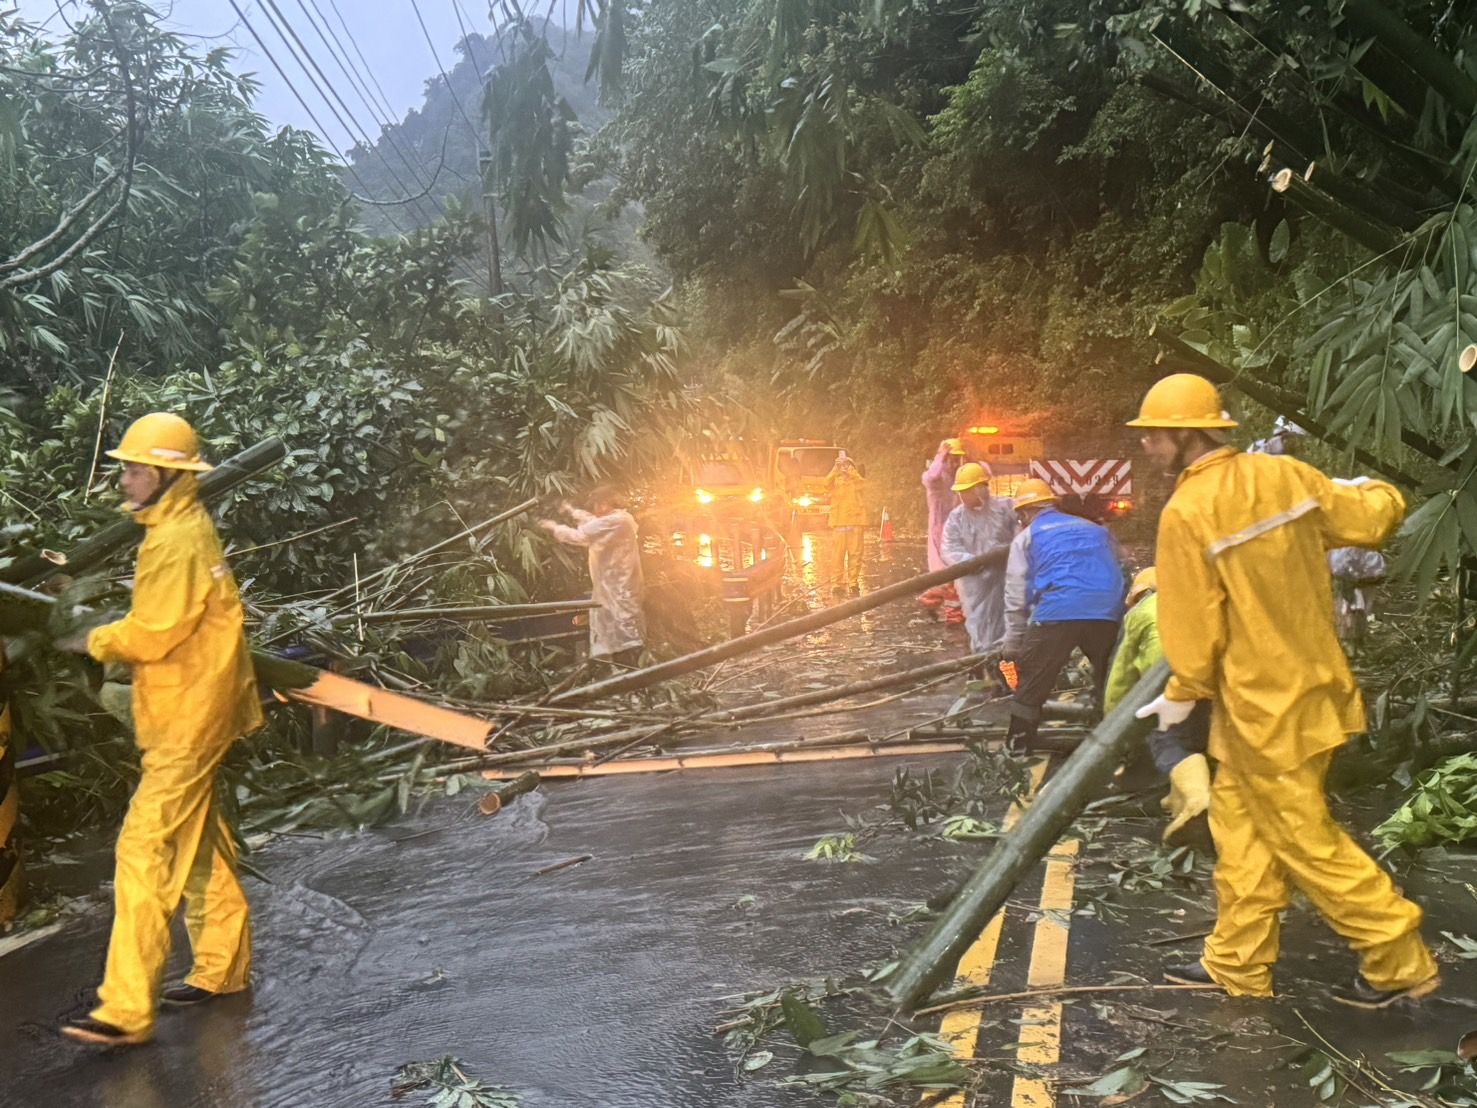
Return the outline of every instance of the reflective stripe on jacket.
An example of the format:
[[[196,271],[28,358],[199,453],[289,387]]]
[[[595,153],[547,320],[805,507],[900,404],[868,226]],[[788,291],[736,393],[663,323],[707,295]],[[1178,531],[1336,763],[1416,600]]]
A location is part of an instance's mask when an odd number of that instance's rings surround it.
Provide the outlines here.
[[[1359,486],[1338,485],[1320,471],[1291,457],[1240,454],[1228,447],[1213,451],[1186,467],[1160,519],[1157,552],[1160,638],[1173,673],[1166,695],[1175,700],[1216,700],[1209,753],[1245,774],[1277,774],[1291,770],[1365,727],[1362,699],[1334,629],[1327,550],[1342,546],[1377,547],[1394,529],[1404,513],[1404,499],[1392,485],[1373,480]]]

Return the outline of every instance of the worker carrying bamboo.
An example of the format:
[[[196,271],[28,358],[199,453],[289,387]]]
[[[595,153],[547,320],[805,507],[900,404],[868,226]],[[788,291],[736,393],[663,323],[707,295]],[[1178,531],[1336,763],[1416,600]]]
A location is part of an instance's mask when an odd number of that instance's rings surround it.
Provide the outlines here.
[[[867,526],[865,495],[866,479],[854,461],[842,449],[824,480],[829,503],[828,521],[831,543],[828,575],[833,595],[859,595]]]
[[[1167,727],[1188,718],[1197,700],[1214,701],[1209,751],[1217,765],[1210,803],[1210,828],[1219,854],[1214,875],[1219,915],[1199,962],[1169,969],[1171,981],[1219,985],[1233,996],[1271,996],[1279,942],[1279,918],[1296,886],[1359,954],[1361,975],[1336,998],[1369,1009],[1429,994],[1439,985],[1436,965],[1419,932],[1423,914],[1331,817],[1323,789],[1332,753],[1365,725],[1362,699],[1333,629],[1331,587],[1324,552],[1340,545],[1377,546],[1397,527],[1405,507],[1394,486],[1366,478],[1332,479],[1294,458],[1239,453],[1225,444],[1225,432],[1236,425],[1222,409],[1214,385],[1199,376],[1178,373],[1149,389],[1131,426],[1144,429],[1142,444],[1149,458],[1177,476],[1175,489],[1160,519],[1157,547],[1159,633],[1172,675],[1165,693],[1138,713]]]
[[[576,522],[573,527],[546,518],[538,524],[561,542],[587,548],[593,600],[601,605],[590,613],[590,656],[624,669],[637,666],[644,641],[644,586],[637,525],[633,516],[622,506],[619,494],[611,485],[600,485],[589,494],[589,512],[563,502],[560,508]]]
[[[1020,484],[1013,504],[1023,523],[1010,548],[1005,585],[1005,637],[1000,651],[1004,660],[1015,662],[1020,678],[1011,702],[1007,746],[1016,751],[1030,750],[1038,732],[1042,707],[1074,650],[1080,649],[1090,664],[1094,678],[1096,703],[1100,705],[1122,614],[1123,576],[1114,542],[1105,527],[1057,509],[1057,494],[1043,481],[1032,477]]]
[[[954,486],[956,475],[965,459],[965,448],[959,437],[941,440],[935,456],[920,478],[926,495],[928,513],[927,562],[928,572],[935,572],[948,564],[943,555],[944,530],[948,518],[959,502]],[[953,582],[926,590],[919,599],[927,607],[950,605],[958,611],[959,597]]]
[[[184,1007],[247,989],[250,964],[249,908],[236,873],[234,842],[214,797],[216,771],[232,742],[263,724],[253,667],[244,635],[242,604],[212,521],[197,497],[197,473],[208,471],[192,426],[175,414],[153,413],[136,420],[108,456],[123,463],[120,484],[134,518],[146,529],[138,553],[130,610],[123,618],[58,643],[100,661],[132,666],[132,718],[142,769],[116,844],[115,911],[98,1006],[88,1016],[64,1021],[62,1034],[85,1043],[111,1046],[140,1044],[152,1038],[158,1003]],[[159,991],[170,946],[170,921],[182,900],[193,962],[186,978]]]
[[[1153,731],[1147,740],[1148,752],[1157,770],[1169,780],[1170,789],[1163,803],[1171,818],[1161,837],[1168,843],[1208,811],[1211,776],[1206,755],[1210,709],[1209,701],[1198,701],[1190,717],[1171,728]],[[1152,565],[1136,574],[1129,588],[1121,634],[1104,691],[1103,711],[1110,712],[1163,656],[1157,625],[1157,571]]]
[[[958,502],[946,519],[941,544],[943,565],[953,565],[995,550],[1006,554],[1017,531],[1017,518],[1010,500],[992,496],[989,486],[991,472],[984,463],[968,462],[959,467],[951,487]],[[973,654],[983,654],[998,650],[1005,633],[1004,593],[1005,567],[1003,560],[999,566],[984,569],[957,579],[957,586]]]

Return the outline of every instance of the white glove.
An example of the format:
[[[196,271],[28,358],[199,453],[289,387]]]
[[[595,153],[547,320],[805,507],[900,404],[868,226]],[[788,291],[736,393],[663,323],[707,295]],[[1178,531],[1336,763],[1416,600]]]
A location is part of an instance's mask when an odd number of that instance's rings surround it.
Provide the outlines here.
[[[1347,487],[1359,487],[1372,481],[1368,476],[1361,475],[1351,478],[1332,478],[1334,484]]]
[[[1155,716],[1159,719],[1157,730],[1164,731],[1177,724],[1184,722],[1191,714],[1195,706],[1196,701],[1174,701],[1161,694],[1160,696],[1135,712],[1136,718],[1145,719]]]

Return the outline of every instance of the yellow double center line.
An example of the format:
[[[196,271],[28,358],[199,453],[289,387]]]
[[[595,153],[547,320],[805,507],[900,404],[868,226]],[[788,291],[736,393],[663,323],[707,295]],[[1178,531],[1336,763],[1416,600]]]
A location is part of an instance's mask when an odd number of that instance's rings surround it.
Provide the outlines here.
[[[1080,846],[1075,839],[1061,843],[1048,861],[1039,903],[1042,915],[1035,923],[1028,979],[1029,989],[1052,989],[1064,983],[1074,885],[1073,862]],[[1023,1012],[1016,1052],[1017,1062],[1032,1066],[1054,1065],[1060,1058],[1062,1005],[1058,1002],[1029,1006]],[[1003,909],[994,916],[960,960],[955,983],[957,988],[983,988],[989,985],[998,950],[1005,914]],[[941,1038],[950,1044],[956,1057],[974,1058],[984,1014],[982,1007],[946,1012],[940,1030]],[[1047,1082],[1037,1077],[1016,1076],[1012,1089],[1012,1108],[1053,1108],[1056,1099]],[[1041,785],[1049,759],[1042,758],[1032,767],[1030,789],[1022,801],[1011,807],[1001,826],[1005,832],[1013,828]],[[940,1103],[938,1108],[966,1108],[966,1094],[958,1093]]]

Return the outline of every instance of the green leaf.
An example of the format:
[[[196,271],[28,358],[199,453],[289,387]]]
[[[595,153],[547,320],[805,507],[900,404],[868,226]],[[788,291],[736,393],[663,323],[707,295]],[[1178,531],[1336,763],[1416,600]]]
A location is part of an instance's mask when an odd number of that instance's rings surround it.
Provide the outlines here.
[[[1290,227],[1285,219],[1278,223],[1269,240],[1268,253],[1269,261],[1275,264],[1282,262],[1287,255],[1290,242]]]
[[[815,1040],[823,1038],[826,1034],[826,1028],[821,1018],[795,990],[785,990],[780,999],[782,1013],[787,1028],[800,1046],[807,1047]]]

